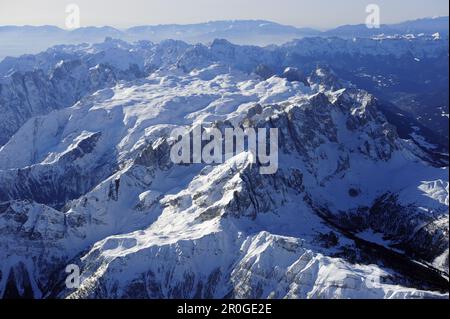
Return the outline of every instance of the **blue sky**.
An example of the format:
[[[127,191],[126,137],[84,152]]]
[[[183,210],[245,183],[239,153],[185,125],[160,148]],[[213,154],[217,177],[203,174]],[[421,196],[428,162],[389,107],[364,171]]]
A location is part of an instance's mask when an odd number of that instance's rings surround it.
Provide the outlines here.
[[[121,28],[141,24],[190,23],[228,19],[263,19],[298,26],[307,26],[319,28],[330,28],[338,25],[364,23],[366,16],[365,7],[372,3],[379,4],[381,9],[381,23],[390,23],[423,17],[439,16],[448,15],[449,7],[448,0],[322,0],[124,0],[120,1],[114,0],[38,0],[0,0],[0,25],[39,25],[48,24],[63,27],[66,16],[65,10],[66,4],[75,3],[80,7],[82,26],[98,26],[109,25]]]

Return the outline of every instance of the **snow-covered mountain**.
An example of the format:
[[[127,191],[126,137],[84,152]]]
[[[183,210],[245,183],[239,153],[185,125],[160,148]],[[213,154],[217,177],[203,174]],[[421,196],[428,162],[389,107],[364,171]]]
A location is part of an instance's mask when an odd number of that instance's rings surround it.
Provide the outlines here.
[[[309,28],[299,28],[263,20],[230,20],[226,21],[212,21],[204,23],[181,25],[172,24],[162,25],[151,25],[137,26],[122,30],[111,27],[83,27],[73,30],[66,30],[53,26],[0,26],[0,40],[2,47],[0,54],[0,60],[7,56],[17,56],[23,54],[37,53],[57,44],[70,44],[93,43],[101,42],[107,37],[133,42],[142,40],[160,42],[167,39],[180,40],[193,44],[210,42],[217,38],[224,38],[234,43],[259,45],[280,44],[302,37],[319,35],[320,31]],[[17,41],[19,37],[21,41]]]
[[[112,87],[122,81],[143,78],[160,68],[170,69],[175,66],[188,73],[195,68],[205,68],[216,63],[248,73],[254,73],[266,78],[276,75],[283,76],[285,68],[297,68],[304,74],[290,74],[298,80],[311,72],[319,65],[330,67],[335,71],[337,77],[350,81],[383,99],[381,110],[399,130],[400,137],[414,140],[439,161],[446,161],[448,130],[447,116],[448,108],[448,71],[443,66],[448,65],[448,44],[447,40],[421,37],[413,39],[367,39],[309,38],[267,48],[234,45],[225,40],[216,40],[207,45],[190,45],[184,42],[171,40],[154,43],[143,41],[132,44],[119,40],[108,39],[100,44],[56,46],[36,55],[26,55],[16,58],[8,58],[0,62],[0,109],[3,115],[0,119],[0,145],[4,144],[30,117],[47,114],[51,111],[70,106],[83,97],[103,88]]]
[[[326,37],[334,36],[346,38],[370,38],[381,35],[389,37],[402,36],[434,36],[448,38],[448,17],[440,17],[438,18],[428,18],[389,25],[383,25],[378,29],[368,29],[365,24],[357,25],[349,25],[341,26],[331,30],[321,31],[310,28],[301,28],[263,20],[235,20],[213,21],[202,23],[180,25],[176,24],[150,25],[136,26],[126,29],[119,29],[108,26],[98,27],[83,27],[73,30],[67,30],[52,26],[0,26],[0,42],[2,46],[0,52],[0,60],[8,56],[18,56],[24,54],[35,54],[55,45],[64,44],[96,43],[102,41],[107,37],[133,42],[142,40],[158,42],[168,39],[179,40],[192,44],[210,42],[217,38],[224,39],[237,44],[249,44],[262,46],[271,45],[279,45],[296,39],[319,36]]]
[[[0,65],[2,80],[0,91],[4,144],[0,150],[0,297],[66,298],[448,298],[448,168],[411,139],[403,139],[381,111],[384,102],[347,81],[327,67],[298,67],[301,60],[332,53],[360,57],[383,56],[385,60],[409,57],[434,60],[448,53],[448,45],[436,39],[367,40],[311,39],[276,47],[237,46],[220,39],[209,45],[191,45],[178,41],[128,43],[111,39],[98,45],[59,46],[37,55],[4,60]],[[173,164],[169,152],[175,141],[169,136],[173,129],[182,127],[191,130],[200,125],[203,130],[237,127],[279,128],[279,170],[273,175],[261,175],[252,153],[243,151],[221,164]],[[81,270],[81,285],[74,290],[65,286],[67,264],[77,264]]]

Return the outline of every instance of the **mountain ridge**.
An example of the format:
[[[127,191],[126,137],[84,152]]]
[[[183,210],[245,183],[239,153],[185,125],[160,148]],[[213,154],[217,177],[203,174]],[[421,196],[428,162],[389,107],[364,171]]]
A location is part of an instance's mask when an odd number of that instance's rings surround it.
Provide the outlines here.
[[[120,40],[108,39],[104,42],[92,45],[84,44],[80,45],[56,46],[36,55],[27,55],[17,58],[8,58],[0,63],[0,101],[4,116],[0,123],[0,144],[4,144],[20,126],[33,116],[45,114],[49,111],[47,101],[52,100],[53,109],[67,107],[85,95],[102,88],[114,86],[117,82],[144,77],[157,69],[175,67],[188,71],[215,63],[224,64],[231,68],[265,77],[276,75],[282,75],[286,68],[294,67],[306,74],[312,72],[317,66],[317,60],[339,72],[339,76],[390,101],[392,96],[382,96],[392,90],[394,96],[398,99],[398,91],[406,90],[408,94],[424,91],[429,100],[430,91],[438,95],[444,89],[449,77],[442,72],[442,63],[447,63],[448,44],[444,39],[438,40],[431,38],[403,39],[363,39],[355,40],[335,38],[307,38],[290,42],[282,46],[265,48],[235,45],[226,40],[215,40],[207,45],[190,45],[181,41],[164,41],[158,44],[143,41],[132,44]],[[448,127],[442,113],[446,111],[438,103],[439,109],[428,109],[436,113],[432,125],[425,125],[428,131],[399,118],[397,122],[410,127],[401,129],[405,132],[404,139],[413,134],[425,136],[425,140],[434,145],[439,139],[432,134],[448,136]],[[411,82],[412,75],[421,73],[423,78],[405,88],[399,86],[403,82]],[[402,109],[403,101],[397,112],[425,124],[407,110]],[[359,65],[355,74],[348,74],[349,66]],[[441,153],[445,152],[445,143],[438,142]],[[441,123],[442,131],[436,131],[437,123]],[[339,64],[335,66],[336,56],[340,57]],[[82,81],[74,73],[83,74]],[[289,76],[303,77],[295,72]],[[380,79],[381,68],[388,68],[382,74]],[[417,63],[417,59],[430,62]],[[68,95],[66,91],[69,87],[72,93]],[[424,82],[430,83],[424,88]],[[20,104],[20,112],[16,111]]]
[[[423,298],[448,299],[449,249],[449,218],[448,145],[440,145],[438,121],[448,113],[443,97],[448,84],[448,41],[442,37],[425,35],[366,38],[315,37],[295,40],[279,46],[236,45],[225,39],[215,39],[207,44],[191,44],[178,40],[128,42],[111,38],[96,44],[58,45],[38,54],[6,59],[0,62],[0,146],[0,298],[198,298],[307,298],[408,299]],[[224,161],[176,164],[170,154],[177,141],[172,132],[183,128],[183,138],[194,136],[194,131],[218,133],[219,144],[223,146],[226,129],[277,129],[277,141],[265,141],[266,148],[277,142],[277,171],[270,175],[261,174],[262,165],[251,150],[238,151]],[[66,285],[68,269],[80,269],[80,285]],[[446,120],[441,132],[449,128]]]
[[[414,34],[424,33],[429,35],[439,32],[443,37],[448,36],[448,17],[442,17],[438,19],[425,18],[392,25],[378,29],[367,29],[365,25],[340,27],[324,31],[320,31],[312,28],[301,28],[264,20],[222,20],[191,24],[167,24],[138,26],[121,29],[109,26],[95,27],[83,27],[73,30],[67,30],[52,26],[0,26],[0,39],[4,45],[1,55],[0,60],[7,56],[15,56],[28,53],[36,53],[56,44],[77,44],[85,42],[101,42],[107,37],[120,38],[127,41],[149,40],[157,42],[167,39],[183,40],[190,43],[203,43],[211,41],[215,38],[225,38],[237,44],[252,44],[262,46],[273,44],[282,44],[297,38],[317,36],[370,37],[384,33],[391,36],[399,34],[416,33]],[[19,45],[16,40],[19,34],[26,44],[33,42],[33,46]]]
[[[448,273],[448,169],[434,168],[417,156],[418,149],[400,138],[378,109],[377,100],[366,92],[347,86],[326,69],[318,69],[303,82],[275,76],[265,79],[215,64],[185,72],[174,69],[156,71],[145,79],[132,80],[94,93],[73,106],[41,117],[35,127],[23,126],[10,143],[0,149],[1,166],[9,169],[0,170],[1,193],[8,193],[0,207],[1,251],[7,254],[0,259],[2,274],[0,296],[10,296],[17,292],[39,298],[318,298],[447,298],[448,292],[422,278],[426,273],[411,275],[394,265],[386,266],[378,257],[335,228],[334,223],[358,237],[369,239],[412,260],[419,260]],[[278,127],[280,131],[280,169],[275,175],[259,175],[258,164],[252,165],[249,152],[240,153],[222,164],[178,165],[170,161],[169,151],[173,142],[168,135],[174,127],[202,125],[223,130],[233,124],[239,126]],[[51,201],[62,188],[58,180],[68,180],[72,174],[67,165],[77,168],[78,173],[89,177],[101,167],[107,171],[85,191],[60,208]],[[74,290],[64,286],[65,267],[69,263],[79,265],[82,271],[81,286]],[[25,152],[22,163],[7,160],[17,158],[19,148]],[[393,171],[396,177],[388,186],[384,181]],[[38,141],[33,147],[20,147],[33,141]],[[119,165],[102,162],[104,156]],[[48,199],[36,196],[48,192]]]

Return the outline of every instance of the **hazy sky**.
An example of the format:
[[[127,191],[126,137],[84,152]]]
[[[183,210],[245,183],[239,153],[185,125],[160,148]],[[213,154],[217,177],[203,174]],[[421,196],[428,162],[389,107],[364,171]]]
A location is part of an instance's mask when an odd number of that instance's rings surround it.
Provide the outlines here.
[[[379,4],[381,9],[381,23],[389,23],[422,17],[441,16],[448,16],[449,8],[448,0],[302,0],[119,0],[0,0],[0,25],[39,25],[48,24],[64,27],[66,15],[65,10],[67,4],[76,3],[80,8],[81,26],[88,26],[93,25],[98,26],[109,25],[121,28],[142,24],[190,23],[229,19],[263,19],[298,26],[307,26],[325,28],[345,24],[351,24],[364,23],[366,16],[365,9],[367,5],[372,3]]]

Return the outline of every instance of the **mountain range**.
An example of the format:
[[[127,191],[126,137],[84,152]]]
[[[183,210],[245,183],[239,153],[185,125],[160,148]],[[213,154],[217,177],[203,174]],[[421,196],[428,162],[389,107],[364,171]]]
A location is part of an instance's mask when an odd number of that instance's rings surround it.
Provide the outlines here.
[[[168,39],[181,40],[192,44],[210,42],[217,38],[224,39],[237,44],[250,44],[262,46],[273,44],[281,44],[298,38],[317,36],[336,36],[349,38],[356,37],[372,37],[377,35],[392,36],[410,34],[420,35],[421,34],[430,35],[439,33],[443,37],[447,37],[449,21],[447,17],[421,19],[392,25],[383,25],[378,29],[369,29],[364,25],[348,25],[325,31],[321,31],[310,28],[299,28],[262,20],[245,20],[213,21],[205,23],[182,25],[171,24],[165,25],[137,26],[121,30],[109,26],[99,27],[82,27],[71,31],[52,26],[0,26],[0,40],[2,47],[0,54],[0,60],[7,56],[15,56],[28,53],[37,53],[57,44],[72,44],[101,42],[107,37],[129,41],[147,40],[157,42]]]
[[[70,106],[84,96],[97,90],[115,85],[118,81],[143,78],[155,70],[174,66],[187,71],[195,67],[200,68],[216,63],[220,63],[247,73],[255,73],[265,78],[282,74],[286,68],[295,67],[307,75],[319,66],[333,69],[337,77],[347,81],[375,95],[382,101],[382,111],[398,128],[401,137],[414,140],[429,152],[434,152],[437,161],[445,160],[448,149],[448,41],[434,37],[377,39],[348,39],[316,37],[293,41],[284,45],[264,48],[253,46],[239,46],[224,40],[216,40],[207,45],[199,44],[193,45],[180,41],[168,40],[157,43],[143,41],[133,44],[111,39],[95,45],[86,44],[53,47],[37,55],[26,55],[16,58],[7,58],[0,62],[0,106],[3,116],[0,122],[0,145],[4,144],[32,116],[42,115],[54,110]]]
[[[191,44],[177,40],[128,42],[110,38],[96,44],[58,45],[38,54],[7,58],[0,62],[0,234],[0,297],[9,298],[436,298],[448,299],[449,218],[448,145],[440,132],[448,132],[448,126],[428,119],[448,118],[448,40],[432,35],[348,39],[323,37],[306,38],[268,47],[233,44],[221,38],[206,44]],[[227,128],[278,128],[278,171],[273,175],[262,175],[251,151],[240,152],[223,163],[174,163],[169,156],[175,141],[170,132],[183,127],[189,136],[198,126],[202,132],[216,129],[223,133]],[[66,285],[68,265],[80,268],[80,284],[74,287]]]

